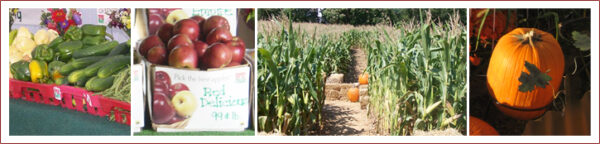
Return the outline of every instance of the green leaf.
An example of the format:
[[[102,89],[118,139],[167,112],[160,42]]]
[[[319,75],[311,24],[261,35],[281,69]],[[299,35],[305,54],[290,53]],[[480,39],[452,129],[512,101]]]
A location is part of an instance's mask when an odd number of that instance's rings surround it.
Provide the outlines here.
[[[590,36],[585,34],[580,33],[577,31],[573,31],[572,33],[572,37],[575,42],[572,44],[581,51],[588,51],[590,48]]]
[[[535,86],[543,88],[547,85],[548,85],[550,80],[552,80],[552,78],[546,73],[550,71],[549,70],[544,73],[541,72],[535,65],[525,61],[525,66],[530,73],[528,75],[526,72],[522,72],[521,75],[518,80],[523,83],[519,86],[519,91],[523,92],[527,92],[531,91],[535,89]]]

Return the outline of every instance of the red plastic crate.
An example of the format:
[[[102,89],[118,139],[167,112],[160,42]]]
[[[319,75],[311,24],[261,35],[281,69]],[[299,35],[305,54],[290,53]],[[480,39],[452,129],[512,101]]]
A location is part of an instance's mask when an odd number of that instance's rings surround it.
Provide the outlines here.
[[[116,122],[124,124],[130,125],[131,117],[130,110],[131,112],[131,107],[130,103],[125,102],[102,96],[99,96],[100,104],[101,102],[102,111],[107,114],[106,117],[111,117],[111,115],[114,115],[114,118]]]
[[[61,106],[64,108],[71,109],[90,114],[100,116],[105,116],[106,114],[101,109],[101,104],[99,100],[99,96],[95,96],[94,93],[88,91],[84,89],[70,86],[62,85],[63,86],[59,86],[61,95]]]
[[[11,97],[12,98],[20,98],[24,100],[39,103],[57,106],[61,104],[57,99],[55,99],[54,91],[54,87],[56,87],[56,85],[48,84],[42,84],[29,82],[10,79],[9,84],[9,89]]]
[[[22,94],[21,93],[18,89],[17,82],[16,84],[17,80],[11,79],[9,81],[9,92],[10,98],[14,98],[16,99],[20,98]]]
[[[130,113],[131,108],[129,103],[98,95],[84,89],[65,85],[57,86],[59,85],[41,84],[10,79],[9,84],[9,93],[11,98],[20,99],[33,102],[63,107],[64,108],[75,110],[93,115],[104,117],[105,116],[110,117],[114,114],[115,121],[119,123],[130,125],[131,118]]]

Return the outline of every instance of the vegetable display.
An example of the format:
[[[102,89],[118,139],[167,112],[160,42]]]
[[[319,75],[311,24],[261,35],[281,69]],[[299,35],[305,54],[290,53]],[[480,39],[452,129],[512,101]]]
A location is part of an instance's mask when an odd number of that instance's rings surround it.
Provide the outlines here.
[[[101,92],[110,88],[114,83],[123,86],[124,76],[130,77],[120,73],[128,69],[131,57],[129,53],[130,41],[119,43],[114,40],[108,40],[107,37],[112,38],[106,31],[106,26],[86,24],[81,27],[72,26],[65,32],[64,36],[58,36],[54,30],[39,30],[33,37],[26,28],[21,28],[13,31],[15,39],[10,49],[12,58],[13,54],[26,59],[18,60],[11,64],[10,71],[14,79],[39,83],[63,85],[66,84],[87,89],[88,91],[97,92]],[[117,93],[113,91],[104,94],[118,94],[118,99],[126,99],[121,92]],[[28,52],[30,54],[16,54],[16,52]],[[32,40],[35,38],[35,42],[19,42]],[[30,45],[35,46],[29,50]],[[115,97],[110,95],[104,95],[110,97]]]
[[[487,72],[487,79],[489,92],[495,98],[499,104],[497,106],[503,113],[516,119],[527,120],[538,117],[546,111],[546,106],[550,104],[554,99],[554,94],[557,92],[561,82],[565,64],[563,53],[560,46],[554,37],[549,33],[533,28],[517,28],[500,38],[492,53]]]

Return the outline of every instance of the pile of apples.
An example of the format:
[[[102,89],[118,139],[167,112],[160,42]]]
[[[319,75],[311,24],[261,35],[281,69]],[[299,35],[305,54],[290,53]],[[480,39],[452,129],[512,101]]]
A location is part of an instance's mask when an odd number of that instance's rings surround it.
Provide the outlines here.
[[[206,19],[201,16],[195,16],[185,19],[178,20],[174,24],[166,23],[162,23],[158,29],[154,34],[147,37],[139,44],[139,53],[147,59],[151,63],[159,65],[168,65],[176,68],[203,69],[229,67],[244,64],[245,45],[243,40],[231,34],[229,24],[226,18],[215,15]]]

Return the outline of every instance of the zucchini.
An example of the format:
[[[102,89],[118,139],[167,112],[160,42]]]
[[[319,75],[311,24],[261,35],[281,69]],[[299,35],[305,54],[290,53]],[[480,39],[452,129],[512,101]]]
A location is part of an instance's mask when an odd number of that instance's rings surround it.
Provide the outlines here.
[[[62,65],[59,69],[59,73],[64,76],[69,75],[72,71],[76,70],[75,69],[72,63],[68,63],[64,65]]]
[[[90,56],[92,57],[87,57],[83,58],[75,59],[71,62],[74,68],[76,69],[80,69],[90,65],[103,59],[106,56]]]
[[[100,44],[82,49],[76,50],[73,53],[73,58],[80,58],[92,56],[103,56],[108,54],[112,49],[118,45],[118,42],[116,41],[107,41]]]
[[[120,44],[111,50],[111,52],[107,55],[110,56],[122,54],[126,54],[130,53],[130,46],[125,42],[124,42]]]
[[[107,64],[101,67],[98,71],[97,76],[100,78],[105,78],[112,75],[116,73],[122,69],[127,67],[130,63],[130,59],[124,59],[122,60],[114,61],[114,62]]]
[[[84,77],[80,79],[78,79],[78,81],[73,84],[74,86],[83,87],[84,87],[86,82],[88,81],[89,77]]]
[[[114,56],[108,56],[101,60],[93,64],[88,66],[84,69],[84,73],[89,77],[96,76],[99,69],[105,65],[108,64],[113,63],[117,61],[128,60],[130,59],[130,56],[122,55],[118,55]]]
[[[87,90],[96,92],[99,91],[103,91],[111,87],[113,83],[114,79],[114,76],[110,76],[105,78],[100,78],[96,76],[90,79],[86,82],[85,87]]]
[[[94,46],[100,44],[105,41],[106,41],[105,37],[103,36],[85,36],[82,40],[83,44],[87,46]]]
[[[87,82],[88,77],[84,74],[83,70],[76,70],[69,74],[69,76],[67,78],[68,82],[72,84],[78,85],[82,83],[81,82],[82,80],[84,85],[86,80]]]
[[[71,61],[66,64],[62,65],[59,69],[59,73],[64,76],[66,76],[70,74],[72,72],[76,70],[81,69],[85,67],[101,60],[105,57],[103,56],[92,56],[94,57],[89,57],[85,58],[75,59]]]
[[[71,59],[73,52],[82,48],[83,47],[83,43],[80,41],[69,41],[61,43],[57,47],[58,51],[60,54],[60,58],[59,59],[64,62],[70,61],[68,60]]]
[[[58,45],[59,45],[64,42],[64,39],[62,37],[58,37],[56,38],[48,44],[48,46],[56,51],[59,49],[57,49]]]

